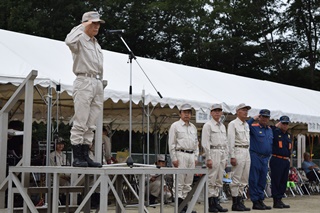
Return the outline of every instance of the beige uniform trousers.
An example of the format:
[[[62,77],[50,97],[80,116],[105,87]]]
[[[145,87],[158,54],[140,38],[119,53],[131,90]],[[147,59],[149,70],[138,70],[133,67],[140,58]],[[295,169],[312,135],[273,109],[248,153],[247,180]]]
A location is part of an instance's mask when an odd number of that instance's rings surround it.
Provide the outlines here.
[[[161,191],[161,178],[162,177],[158,178],[154,181],[149,183],[149,188],[150,194],[156,197],[160,197]],[[163,191],[164,199],[166,200],[170,198],[172,197],[170,196],[172,196],[170,191],[169,190],[165,190]],[[163,184],[163,188],[165,185],[166,184]]]
[[[185,199],[190,191],[191,191],[191,185],[193,182],[194,175],[192,174],[178,174],[178,178],[177,176],[178,182],[177,192],[175,191],[175,187],[173,187],[173,192],[176,197],[176,195],[180,198]],[[194,169],[195,167],[195,158],[194,154],[186,153],[178,151],[177,152],[177,158],[179,162],[179,164],[178,168],[181,168],[186,169],[186,168],[190,169]],[[175,186],[175,179],[174,181],[173,186]]]
[[[250,166],[251,161],[250,160],[250,156],[248,148],[245,148],[235,147],[235,157],[237,161],[237,165],[232,167],[232,181],[230,184],[231,193],[233,197],[242,196],[244,189],[248,184],[248,182]]]
[[[73,126],[71,130],[71,135],[70,139],[72,145],[85,144],[91,145],[94,135],[93,131],[96,129],[96,123],[97,119],[101,112],[103,108],[103,86],[101,80],[94,78],[86,77],[82,76],[78,76],[75,80],[73,84],[73,93],[74,107],[75,113],[73,119]]]
[[[211,159],[213,163],[212,165],[212,169],[208,169],[209,176],[208,181],[208,197],[218,197],[219,195],[220,189],[222,188],[223,184],[223,177],[227,160],[227,153],[225,149],[211,149],[210,152]]]

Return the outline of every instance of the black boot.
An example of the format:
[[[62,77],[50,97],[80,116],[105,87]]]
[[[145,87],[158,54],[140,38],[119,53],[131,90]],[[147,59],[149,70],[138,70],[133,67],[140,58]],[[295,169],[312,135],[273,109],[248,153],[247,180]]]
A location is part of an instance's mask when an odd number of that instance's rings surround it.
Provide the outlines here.
[[[219,198],[218,197],[214,197],[214,201],[215,207],[219,212],[227,212],[228,210],[229,209],[225,209],[220,205]]]
[[[178,198],[178,206],[180,206],[183,201],[183,199],[182,198]],[[185,206],[181,211],[180,213],[185,213],[187,209],[187,206]]]
[[[214,198],[215,197],[210,197],[208,198],[209,206],[209,212],[213,212],[217,213],[218,211],[218,210],[215,205]]]
[[[243,211],[250,211],[251,209],[246,207],[244,204],[243,198],[240,196],[237,197],[239,205],[245,210]]]
[[[282,209],[283,207],[282,203],[280,201],[282,200],[278,198],[273,198],[273,203],[274,201],[273,208],[278,208]]]
[[[89,145],[85,144],[83,145],[82,146],[82,151],[84,158],[84,159],[87,163],[89,167],[102,167],[102,164],[97,162],[94,162],[89,156]]]
[[[264,200],[259,200],[260,204],[265,207],[266,210],[271,210],[272,209],[271,206],[264,205],[266,204],[262,201]]]
[[[243,207],[239,205],[238,201],[238,197],[232,197],[233,204],[232,205],[232,211],[244,211],[244,208]]]
[[[72,145],[73,155],[74,160],[73,161],[73,166],[76,167],[88,167],[88,163],[84,160],[84,157],[82,153],[82,145]]]
[[[156,203],[156,197],[151,194],[149,194],[149,204],[152,205]]]
[[[180,213],[186,213],[188,208],[188,205],[186,205],[182,210]],[[181,204],[184,200],[182,198],[178,198],[178,206],[182,205]],[[195,211],[191,211],[191,213],[198,213]]]
[[[261,204],[259,201],[260,200],[256,201],[251,201],[253,202],[253,206],[252,209],[261,210],[265,210],[266,208],[262,205]]]
[[[283,203],[281,198],[280,197],[279,202],[282,204],[283,208],[290,208],[290,205],[285,204]]]

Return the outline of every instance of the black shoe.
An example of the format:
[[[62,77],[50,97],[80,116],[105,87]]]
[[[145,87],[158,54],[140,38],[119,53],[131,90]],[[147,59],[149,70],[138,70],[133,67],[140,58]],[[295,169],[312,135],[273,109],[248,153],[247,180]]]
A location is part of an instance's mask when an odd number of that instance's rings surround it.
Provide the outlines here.
[[[283,208],[290,208],[290,205],[284,204],[280,198],[280,203],[282,204]]]
[[[156,203],[156,197],[151,194],[149,196],[149,205],[157,204]]]
[[[73,167],[88,167],[88,163],[84,160],[84,157],[82,153],[82,145],[72,145],[73,155],[74,160],[73,161]]]
[[[178,198],[178,208],[184,200],[182,198]],[[185,206],[181,211],[180,213],[185,213],[187,210],[187,206]]]
[[[244,204],[243,198],[240,196],[236,197],[238,198],[238,202],[240,206],[245,210],[243,211],[250,211],[251,209],[246,207]]]
[[[102,164],[97,162],[94,162],[89,156],[89,145],[85,144],[83,145],[82,146],[82,151],[84,159],[87,163],[89,167],[100,167],[98,168],[102,167]]]
[[[228,212],[228,209],[224,209],[220,204],[219,202],[219,198],[218,197],[214,197],[214,201],[215,207],[219,212]]]
[[[188,205],[186,205],[182,210],[180,213],[186,213],[188,208]],[[178,203],[179,207],[180,205],[184,200],[182,198],[178,198]],[[191,211],[191,213],[198,213],[195,211]]]
[[[239,205],[238,201],[238,197],[232,197],[233,202],[232,207],[232,211],[245,211],[245,209],[243,207]]]
[[[273,198],[274,204],[273,203],[273,208],[277,208],[282,209],[283,207],[283,205],[281,201],[280,203],[281,199],[277,198]]]
[[[208,202],[209,200],[209,210],[207,211],[211,212],[216,213],[218,212],[218,210],[215,205],[215,200],[214,199],[216,198],[212,197],[209,197]]]
[[[266,210],[271,210],[272,209],[271,206],[268,206],[264,204],[263,200],[259,200],[260,204],[265,207]]]
[[[252,209],[261,210],[265,210],[266,208],[262,205],[261,204],[259,201],[253,201],[253,205]]]

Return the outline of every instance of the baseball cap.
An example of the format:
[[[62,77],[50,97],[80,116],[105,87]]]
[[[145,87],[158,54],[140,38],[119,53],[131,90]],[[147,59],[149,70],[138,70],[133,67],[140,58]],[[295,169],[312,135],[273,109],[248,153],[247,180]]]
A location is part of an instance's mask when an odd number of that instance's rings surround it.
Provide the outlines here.
[[[187,110],[191,110],[192,108],[190,104],[182,104],[180,108],[180,111]]]
[[[99,18],[101,17],[99,13],[95,11],[89,11],[91,12],[87,12],[83,14],[82,18],[82,22],[87,22],[85,21],[91,20],[92,22],[96,22],[105,23],[105,21]]]
[[[213,104],[210,109],[210,111],[214,110],[215,109],[221,109],[222,111],[222,105],[220,104]]]
[[[261,109],[263,110],[260,110],[259,114],[262,116],[270,117],[270,110],[266,109]]]
[[[244,104],[246,103],[242,103],[240,104],[236,107],[236,111],[240,110],[238,109],[247,108],[249,111],[251,108],[251,106]]]
[[[165,161],[165,155],[161,154],[157,155],[157,161]]]
[[[284,115],[285,116],[281,116],[280,118],[280,122],[283,123],[290,123],[290,121],[289,117]]]

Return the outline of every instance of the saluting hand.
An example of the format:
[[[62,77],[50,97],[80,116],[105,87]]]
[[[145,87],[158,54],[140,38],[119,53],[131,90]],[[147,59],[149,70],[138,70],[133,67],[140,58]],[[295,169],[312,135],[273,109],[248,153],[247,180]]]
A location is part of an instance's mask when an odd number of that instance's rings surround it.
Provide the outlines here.
[[[90,20],[86,21],[85,21],[81,23],[84,27],[88,26],[88,25],[92,24],[92,21]]]

